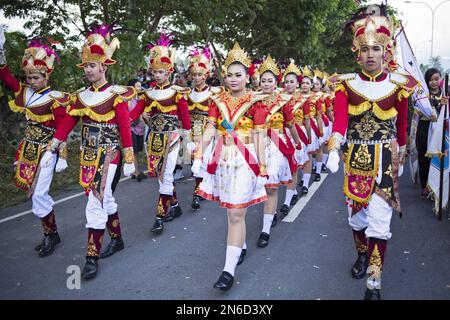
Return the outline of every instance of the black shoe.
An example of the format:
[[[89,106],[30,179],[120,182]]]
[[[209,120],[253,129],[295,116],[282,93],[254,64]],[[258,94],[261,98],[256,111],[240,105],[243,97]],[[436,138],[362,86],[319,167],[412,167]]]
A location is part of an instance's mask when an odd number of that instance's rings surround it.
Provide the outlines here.
[[[364,296],[364,300],[381,300],[381,296],[380,289],[369,289],[367,288]]]
[[[119,251],[124,249],[124,245],[123,241],[121,237],[117,238],[112,238],[106,249],[100,254],[100,258],[103,259],[108,257]]]
[[[309,190],[308,187],[304,186],[303,186],[301,190],[302,195],[307,194]]]
[[[98,269],[98,262],[96,258],[92,257],[87,257],[86,260],[86,262],[82,272],[82,278],[86,280],[92,279],[97,275]]]
[[[151,230],[152,233],[159,234],[163,231],[164,227],[163,218],[156,218],[156,219],[153,226]]]
[[[200,201],[199,196],[194,196],[192,201],[191,206],[192,210],[196,211],[200,209]]]
[[[271,226],[271,228],[275,227],[277,223],[277,214],[275,213]]]
[[[290,205],[293,206],[296,204],[299,199],[299,195],[297,193],[295,196],[294,194],[291,200]]]
[[[182,210],[178,203],[174,206],[171,206],[168,213],[167,214],[164,220],[164,222],[169,222],[182,215]]]
[[[302,187],[304,183],[304,182],[302,179],[298,184],[299,187]]]
[[[225,271],[223,271],[218,280],[214,285],[213,287],[224,291],[228,290],[232,287],[234,279],[234,277],[229,273]]]
[[[243,263],[244,261],[244,259],[246,255],[247,249],[242,249],[241,252],[237,265],[239,265]]]
[[[363,253],[365,254],[359,254],[357,259],[351,269],[351,274],[354,279],[360,279],[364,277],[365,277],[368,266],[368,260],[367,253]]]
[[[142,181],[142,177],[140,173],[136,176],[137,181],[140,182]]]
[[[281,212],[284,216],[288,215],[290,209],[288,205],[284,204],[283,205],[280,210],[280,214]]]
[[[39,251],[38,253],[39,257],[44,257],[48,256],[53,253],[54,249],[55,249],[56,245],[60,243],[60,238],[57,232],[56,231],[50,234],[46,235],[45,235],[40,246],[39,247]]]
[[[321,172],[323,173],[327,173],[327,171],[326,164],[322,164]]]
[[[316,173],[315,176],[314,181],[318,182],[319,181],[321,180],[321,174],[320,173]]]
[[[137,176],[134,174],[132,174],[131,177],[131,179],[137,179]]]
[[[262,232],[259,237],[257,244],[258,247],[263,248],[267,246],[269,242],[270,236],[270,235],[264,232]]]

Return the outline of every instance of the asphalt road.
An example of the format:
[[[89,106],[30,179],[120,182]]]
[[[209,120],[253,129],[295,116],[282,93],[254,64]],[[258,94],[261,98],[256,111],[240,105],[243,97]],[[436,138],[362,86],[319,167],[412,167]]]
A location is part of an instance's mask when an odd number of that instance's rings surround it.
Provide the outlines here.
[[[55,205],[58,228],[62,242],[50,257],[39,258],[33,248],[42,239],[40,221],[31,214],[0,223],[0,299],[228,299],[232,300],[251,299],[259,300],[270,299],[344,299],[361,300],[365,289],[365,280],[353,280],[350,275],[350,269],[356,257],[342,192],[342,172],[326,177],[316,192],[293,222],[280,222],[272,229],[269,247],[262,249],[255,247],[262,225],[262,205],[252,206],[247,213],[247,237],[248,253],[244,263],[237,267],[234,287],[226,293],[212,288],[223,268],[226,245],[226,211],[213,202],[203,201],[201,210],[195,213],[189,209],[194,182],[191,178],[177,183],[177,193],[184,212],[180,218],[168,223],[162,235],[154,236],[149,232],[154,220],[158,186],[154,178],[141,181],[127,180],[120,183],[115,194],[119,207],[125,249],[111,257],[100,261],[100,272],[94,280],[81,282],[80,290],[67,288],[68,268],[83,267],[88,232],[84,228],[86,196],[79,196]],[[401,180],[400,190],[404,214],[401,220],[395,213],[391,226],[393,236],[388,244],[382,281],[382,295],[384,299],[450,299],[450,222],[447,215],[439,222],[431,211],[431,201],[420,199],[418,186],[413,186],[406,171]],[[29,202],[0,211],[0,220],[32,208]],[[74,187],[73,191],[57,196],[55,200],[80,192],[82,188]],[[279,208],[284,200],[284,187],[280,192]],[[104,246],[110,241],[106,235]]]

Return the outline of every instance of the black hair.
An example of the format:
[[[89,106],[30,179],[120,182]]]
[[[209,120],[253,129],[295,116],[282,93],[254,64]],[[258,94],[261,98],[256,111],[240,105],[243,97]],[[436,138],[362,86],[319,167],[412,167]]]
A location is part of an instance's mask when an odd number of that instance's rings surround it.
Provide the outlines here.
[[[429,68],[425,73],[425,81],[428,88],[429,90],[429,82],[434,74],[439,74],[439,76],[441,76],[441,72],[436,68]]]
[[[230,66],[235,65],[239,65],[243,67],[245,71],[245,74],[248,75],[248,68],[240,62],[236,61],[232,63],[227,67],[227,70]]]
[[[138,82],[140,82],[139,79],[131,79],[130,81],[129,79],[127,86],[131,86],[135,87],[133,86]]]

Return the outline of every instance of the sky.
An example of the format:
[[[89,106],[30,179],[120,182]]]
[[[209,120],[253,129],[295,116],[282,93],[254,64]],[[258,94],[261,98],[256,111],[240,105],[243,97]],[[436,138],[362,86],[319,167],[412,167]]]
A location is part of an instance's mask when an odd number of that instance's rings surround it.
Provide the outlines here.
[[[428,0],[416,1],[424,3],[407,3],[403,0],[387,0],[388,4],[396,8],[400,15],[399,17],[402,21],[405,28],[406,35],[411,45],[419,63],[427,64],[431,53],[432,17],[432,13],[431,9],[427,7],[426,3],[433,9],[440,5],[435,11],[434,18],[434,27],[433,56],[441,56],[444,70],[450,69],[450,37],[448,34],[450,30],[450,0]],[[26,21],[25,19],[6,19],[3,15],[2,10],[0,10],[0,23],[5,23],[8,27],[8,31],[22,31],[28,34],[31,33],[22,27]],[[380,3],[380,0],[369,0],[368,3]]]

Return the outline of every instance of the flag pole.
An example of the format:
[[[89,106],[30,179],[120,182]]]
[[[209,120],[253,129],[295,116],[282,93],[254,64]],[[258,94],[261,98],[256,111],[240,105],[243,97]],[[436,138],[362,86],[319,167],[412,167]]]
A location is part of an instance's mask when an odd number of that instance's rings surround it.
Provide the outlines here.
[[[440,173],[439,196],[439,209],[438,218],[440,222],[442,219],[442,214],[443,208],[442,209],[443,198],[442,200],[443,194],[443,187],[444,167],[444,163],[446,155],[445,154],[445,139],[447,128],[446,124],[448,120],[447,119],[447,106],[449,105],[443,105],[441,106],[445,108],[444,111],[444,118],[442,135],[441,154],[442,155],[440,161]],[[448,74],[445,75],[444,88],[444,92],[447,97],[448,91]]]

